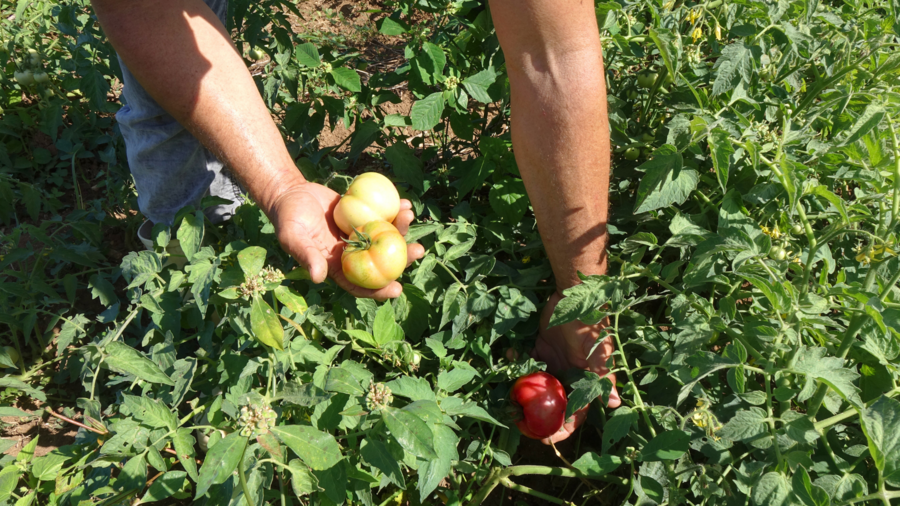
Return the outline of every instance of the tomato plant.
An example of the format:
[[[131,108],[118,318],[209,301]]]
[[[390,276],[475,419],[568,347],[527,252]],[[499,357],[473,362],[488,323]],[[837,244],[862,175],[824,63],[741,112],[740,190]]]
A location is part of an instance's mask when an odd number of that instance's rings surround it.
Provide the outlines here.
[[[547,438],[554,434],[562,427],[565,420],[565,415],[567,400],[564,388],[558,380],[546,372],[536,372],[517,379],[512,388],[510,396],[513,403],[521,408],[521,418],[515,422],[522,434],[530,438],[537,439]]]
[[[383,288],[398,278],[406,267],[407,257],[406,241],[396,228],[386,221],[377,220],[369,222],[360,229],[354,229],[342,254],[341,262],[344,274],[350,282],[362,287],[372,289],[378,289]]]

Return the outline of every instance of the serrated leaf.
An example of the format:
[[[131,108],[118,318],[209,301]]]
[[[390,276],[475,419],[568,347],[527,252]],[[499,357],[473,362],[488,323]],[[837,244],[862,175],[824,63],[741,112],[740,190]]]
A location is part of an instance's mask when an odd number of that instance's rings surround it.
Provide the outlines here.
[[[596,398],[600,397],[603,405],[607,402],[613,387],[611,380],[607,377],[602,378],[596,373],[589,371],[579,371],[580,379],[571,384],[572,391],[568,395],[566,414],[567,419],[572,416],[575,412],[583,408],[592,402]]]
[[[638,169],[645,171],[637,191],[634,212],[636,214],[655,210],[675,204],[681,204],[685,202],[692,191],[696,188],[699,181],[699,175],[696,170],[683,166],[682,156],[673,145],[666,144],[656,150],[653,154],[651,159],[641,165]]]
[[[711,131],[708,137],[708,141],[712,160],[719,184],[723,192],[727,192],[727,185],[730,168],[730,163],[731,156],[735,153],[735,149],[731,142],[731,136],[728,132],[721,128],[717,127]]]
[[[896,400],[882,395],[873,405],[862,410],[861,415],[862,425],[874,463],[887,483],[895,487],[900,486],[900,403]]]
[[[436,92],[423,99],[415,102],[411,108],[410,117],[412,124],[413,130],[426,131],[431,130],[440,122],[445,103],[443,96],[443,92]]]

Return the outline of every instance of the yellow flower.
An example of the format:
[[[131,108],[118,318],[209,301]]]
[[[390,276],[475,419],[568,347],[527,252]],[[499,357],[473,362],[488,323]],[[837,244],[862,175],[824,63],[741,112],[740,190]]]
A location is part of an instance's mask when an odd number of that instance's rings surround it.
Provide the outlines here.
[[[874,258],[874,249],[869,249],[858,254],[855,258],[856,260],[864,265],[869,265]]]
[[[722,40],[722,32],[721,27],[717,22],[715,29],[715,36],[717,40]]]
[[[689,14],[689,21],[692,25],[693,24],[697,21],[696,20],[700,18],[700,10],[696,9],[692,9]]]
[[[526,256],[522,258],[522,262],[525,263],[529,263],[531,260],[530,256]]]
[[[877,255],[884,255],[893,256],[897,254],[893,249],[888,246],[884,245],[878,245],[874,247],[874,253]]]
[[[691,34],[694,43],[695,43],[704,36],[701,27],[696,27]]]

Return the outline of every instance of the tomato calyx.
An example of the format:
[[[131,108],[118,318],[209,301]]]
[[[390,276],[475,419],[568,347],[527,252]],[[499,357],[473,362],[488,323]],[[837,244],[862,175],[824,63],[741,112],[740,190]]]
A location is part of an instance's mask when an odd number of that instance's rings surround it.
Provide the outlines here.
[[[372,244],[372,240],[370,235],[354,227],[353,229],[356,239],[341,238],[347,245],[345,247],[345,251],[353,251],[368,250]]]

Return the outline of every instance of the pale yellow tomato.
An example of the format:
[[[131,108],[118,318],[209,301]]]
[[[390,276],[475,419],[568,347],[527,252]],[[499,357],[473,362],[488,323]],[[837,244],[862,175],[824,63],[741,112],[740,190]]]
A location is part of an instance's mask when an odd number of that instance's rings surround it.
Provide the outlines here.
[[[345,234],[351,234],[354,228],[358,229],[375,220],[382,220],[389,223],[393,222],[400,210],[400,199],[398,191],[392,182],[386,177],[377,173],[365,173],[356,177],[336,207],[334,213],[334,218],[337,225]]]

